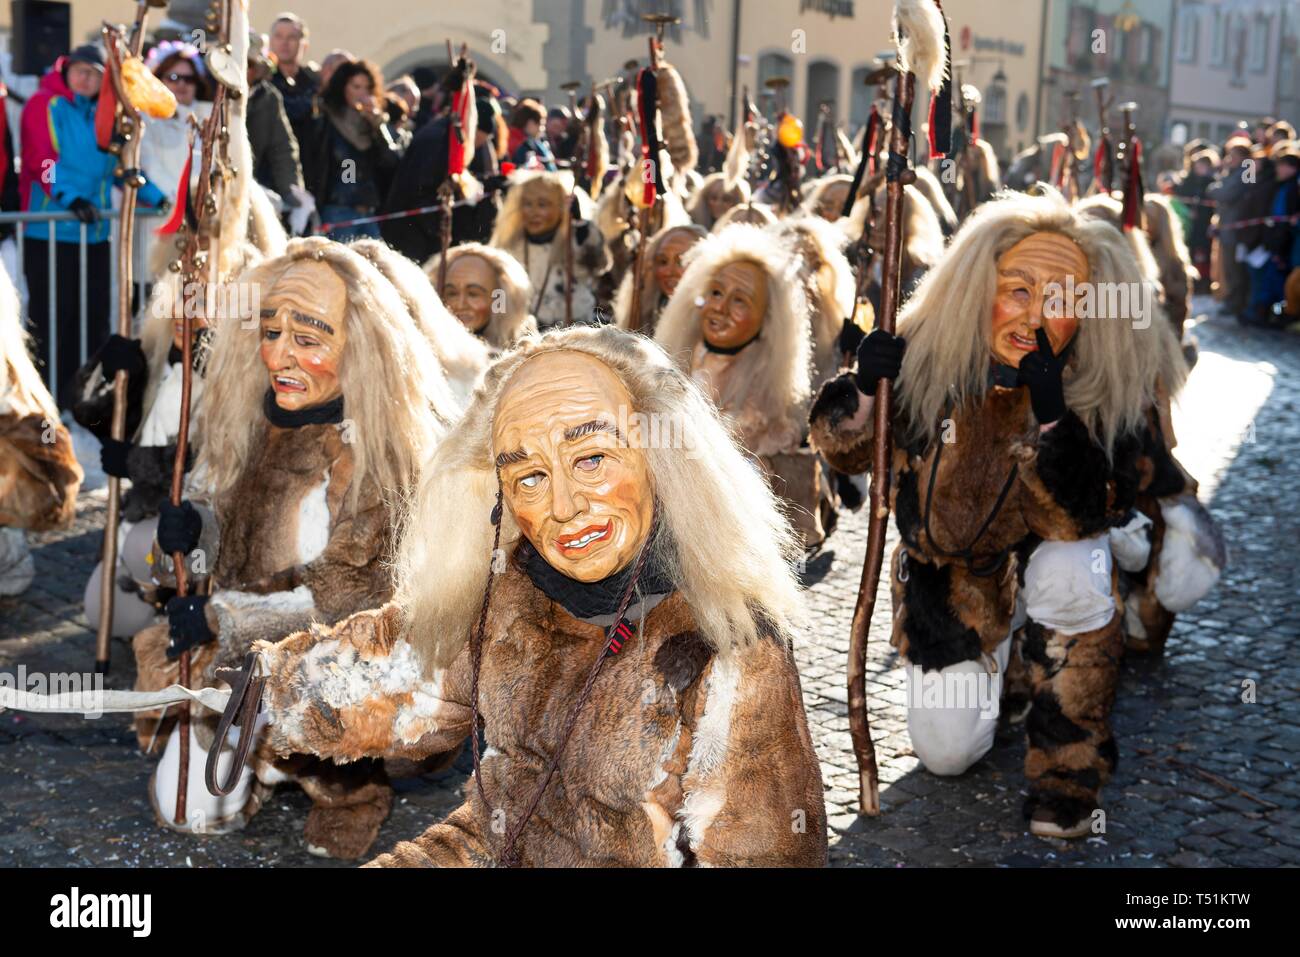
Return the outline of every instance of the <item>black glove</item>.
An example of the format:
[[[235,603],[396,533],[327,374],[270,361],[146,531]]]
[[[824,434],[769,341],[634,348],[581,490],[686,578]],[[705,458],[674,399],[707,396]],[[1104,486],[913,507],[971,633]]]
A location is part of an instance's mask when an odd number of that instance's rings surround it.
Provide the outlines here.
[[[178,506],[172,505],[170,501],[164,501],[159,507],[159,519],[156,537],[159,545],[167,555],[171,555],[178,552],[183,555],[189,555],[197,546],[202,529],[202,517],[189,501],[184,501]]]
[[[1021,359],[1018,376],[1020,383],[1029,389],[1033,414],[1040,424],[1047,425],[1055,422],[1065,415],[1067,409],[1064,396],[1062,376],[1064,365],[1053,352],[1045,330],[1040,326],[1036,331],[1035,336],[1038,347],[1037,351],[1028,353]]]
[[[166,656],[169,660],[175,660],[185,651],[215,640],[215,636],[209,627],[204,610],[209,600],[208,596],[172,597],[166,604],[170,640],[165,652]]]
[[[115,333],[110,335],[100,352],[101,371],[105,379],[111,381],[118,371],[124,371],[133,378],[145,370],[147,363],[140,340],[127,338]]]
[[[494,174],[484,178],[483,185],[485,194],[489,194],[504,190],[508,177],[500,174]]]
[[[880,378],[894,380],[900,372],[906,343],[902,337],[877,329],[864,338],[857,348],[858,366],[854,381],[863,394],[874,395]]]
[[[89,225],[97,224],[100,220],[100,210],[91,202],[83,198],[78,198],[71,201],[68,206],[68,210],[73,213],[80,222]]]
[[[129,478],[129,473],[127,462],[127,456],[134,446],[129,442],[116,440],[110,437],[103,439],[101,447],[101,468],[107,475],[120,478]]]
[[[859,326],[850,318],[846,317],[839,338],[839,350],[842,354],[855,355],[861,343],[865,338],[865,334]]]
[[[579,201],[575,195],[571,198],[570,209],[570,214],[573,230],[573,234],[579,246],[586,244],[590,231],[590,223],[582,219]]]

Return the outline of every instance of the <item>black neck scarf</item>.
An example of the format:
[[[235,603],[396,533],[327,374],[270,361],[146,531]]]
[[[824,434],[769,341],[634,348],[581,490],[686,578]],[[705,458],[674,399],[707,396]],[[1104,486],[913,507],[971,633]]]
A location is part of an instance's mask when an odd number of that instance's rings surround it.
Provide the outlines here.
[[[737,347],[720,347],[709,343],[706,338],[701,340],[707,351],[715,354],[726,355],[735,355],[756,341],[761,335],[761,331],[748,340]]]
[[[536,587],[577,619],[591,619],[615,614],[636,565],[635,559],[627,567],[600,581],[589,583],[577,581],[554,569],[526,538],[521,538],[516,555],[525,572]],[[662,535],[657,529],[646,546],[652,550],[636,587],[641,596],[668,595],[677,588],[661,561],[662,549],[657,547]]]
[[[1019,376],[1019,369],[999,362],[991,357],[987,379],[987,387],[1017,388],[1023,385]],[[1070,358],[1077,338],[1076,334],[1057,357],[1064,363]]]
[[[343,397],[341,396],[329,402],[309,408],[298,410],[283,410],[276,404],[274,389],[268,389],[264,398],[264,413],[271,425],[280,428],[296,428],[308,425],[337,424],[343,421]]]
[[[536,245],[549,245],[553,240],[558,230],[558,226],[548,232],[541,234],[530,234],[525,231],[525,238],[528,243]]]

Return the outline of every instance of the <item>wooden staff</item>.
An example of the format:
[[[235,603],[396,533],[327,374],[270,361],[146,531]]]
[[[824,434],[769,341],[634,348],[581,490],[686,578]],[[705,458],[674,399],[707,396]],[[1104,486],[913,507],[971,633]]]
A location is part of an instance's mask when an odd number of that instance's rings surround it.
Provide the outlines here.
[[[859,771],[860,813],[872,816],[880,814],[877,759],[869,728],[865,684],[866,659],[869,629],[883,564],[884,544],[890,502],[892,383],[887,379],[878,381],[874,404],[873,458],[867,550],[851,630],[848,670],[848,709],[851,737]],[[891,123],[887,181],[881,299],[878,327],[892,334],[899,305],[903,233],[904,187],[915,180],[915,173],[905,165],[909,144],[900,123]],[[895,75],[895,101],[900,115],[910,115],[914,93],[914,76],[900,71]]]
[[[123,174],[123,195],[118,225],[117,273],[118,277],[118,309],[117,334],[127,339],[131,335],[133,276],[133,247],[136,197],[143,180],[137,168],[139,158],[141,125],[140,115],[126,98],[120,72],[120,35],[115,27],[105,23],[101,30],[108,56],[105,81],[113,84],[119,106],[117,125],[125,140],[120,156]],[[107,510],[101,553],[100,611],[96,636],[96,673],[107,674],[110,664],[110,647],[114,606],[121,488],[119,476],[108,476]],[[119,369],[114,378],[110,436],[116,442],[125,441],[128,373]],[[138,55],[143,43],[145,21],[149,7],[158,3],[139,0],[128,48],[129,55]]]

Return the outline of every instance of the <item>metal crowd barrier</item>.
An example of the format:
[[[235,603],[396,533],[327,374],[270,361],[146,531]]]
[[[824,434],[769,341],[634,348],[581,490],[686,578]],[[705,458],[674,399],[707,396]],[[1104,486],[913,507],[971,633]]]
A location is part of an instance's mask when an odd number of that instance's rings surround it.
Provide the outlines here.
[[[16,275],[11,277],[22,298],[24,313],[27,308],[23,242],[26,226],[31,223],[79,222],[73,213],[66,211],[29,211],[25,212],[0,212],[0,225],[13,224],[16,230]],[[58,396],[57,365],[58,330],[56,315],[59,289],[57,271],[55,242],[50,240],[47,244],[48,261],[47,272],[49,293],[48,322],[48,358],[51,394]],[[88,224],[80,223],[77,294],[79,298],[80,363],[84,364],[88,356],[87,269]],[[117,326],[118,296],[117,254],[119,210],[100,210],[101,219],[109,223],[110,264],[109,329],[114,331]],[[152,230],[139,228],[134,231],[132,261],[137,264],[141,243],[152,235]],[[133,277],[136,295],[134,301],[143,303],[148,277],[141,277],[138,272]],[[158,209],[147,207],[136,207],[137,222],[166,215]],[[27,322],[34,325],[38,318],[28,315]]]

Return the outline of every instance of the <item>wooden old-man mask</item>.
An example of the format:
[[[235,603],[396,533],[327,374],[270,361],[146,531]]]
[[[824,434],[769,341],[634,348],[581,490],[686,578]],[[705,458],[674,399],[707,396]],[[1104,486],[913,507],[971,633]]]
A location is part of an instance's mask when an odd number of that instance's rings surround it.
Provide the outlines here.
[[[477,255],[462,255],[448,265],[443,302],[469,331],[481,334],[488,326],[497,289],[497,279],[495,269],[487,260]]]
[[[345,283],[327,263],[315,260],[300,260],[292,263],[261,295],[260,322],[261,358],[267,369],[277,405],[282,409],[291,411],[311,408],[331,401],[343,394],[339,371],[347,339],[346,325],[348,298]]]
[[[700,309],[703,338],[708,345],[716,349],[735,350],[747,345],[760,333],[768,305],[767,277],[764,268],[754,261],[741,259],[729,262],[716,271],[706,287]]]
[[[589,354],[572,351],[544,352],[524,362],[504,385],[493,423],[492,450],[502,483],[503,499],[524,536],[553,568],[578,582],[597,582],[621,571],[633,562],[650,535],[653,517],[653,484],[641,441],[630,393],[610,368]]]
[[[554,182],[543,177],[539,177],[528,181],[522,186],[521,211],[525,232],[530,236],[545,236],[559,227],[562,218],[564,193]]]
[[[1037,232],[1023,239],[1000,256],[997,262],[997,284],[991,319],[991,350],[995,361],[1017,369],[1024,355],[1037,350],[1036,329],[1044,327],[1054,354],[1060,355],[1077,333],[1078,323],[1070,291],[1089,281],[1089,264],[1081,249],[1069,238],[1055,232]]]

